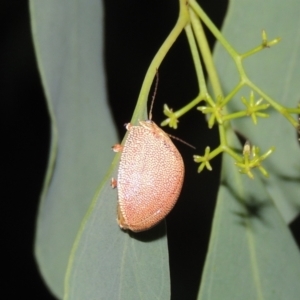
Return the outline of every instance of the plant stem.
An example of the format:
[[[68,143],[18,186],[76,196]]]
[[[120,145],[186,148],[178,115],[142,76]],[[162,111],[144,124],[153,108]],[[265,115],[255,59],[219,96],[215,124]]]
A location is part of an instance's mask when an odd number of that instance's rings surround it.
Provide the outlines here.
[[[192,29],[190,24],[188,24],[185,29],[189,44],[193,59],[196,72],[198,81],[199,89],[199,93],[203,95],[205,95],[207,92],[206,82],[205,79],[200,58],[195,39]],[[192,20],[192,15],[191,18]]]
[[[192,25],[194,30],[194,33],[198,43],[199,48],[201,52],[206,69],[211,83],[215,98],[218,96],[222,96],[223,94],[219,80],[219,76],[218,75],[213,61],[211,52],[205,35],[203,27],[200,21],[192,9],[189,9],[190,16]]]
[[[195,12],[205,24],[209,29],[215,37],[224,47],[233,58],[237,56],[238,54],[235,50],[227,41],[223,36],[221,33],[209,18],[199,5],[195,0],[190,0],[189,3],[192,8]]]
[[[189,21],[189,16],[187,6],[185,0],[179,0],[180,6],[179,16],[176,23],[174,27],[154,57],[146,73],[140,92],[137,103],[131,122],[134,123],[139,119],[147,102],[150,89],[157,70],[168,52],[173,44]]]

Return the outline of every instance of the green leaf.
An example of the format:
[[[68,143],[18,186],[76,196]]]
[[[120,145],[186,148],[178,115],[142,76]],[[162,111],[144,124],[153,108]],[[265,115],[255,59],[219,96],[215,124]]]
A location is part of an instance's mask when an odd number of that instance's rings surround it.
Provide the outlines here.
[[[82,223],[71,253],[66,276],[64,300],[85,299],[170,299],[170,285],[169,264],[166,229],[164,221],[153,229],[141,233],[123,232],[116,224],[116,201],[117,191],[112,189],[110,185],[110,180],[117,177],[117,170],[120,153],[113,160],[110,170],[101,184]],[[136,124],[138,120],[145,119],[147,115],[146,101],[137,104],[131,123]]]
[[[300,258],[298,248],[290,232],[266,191],[264,184],[258,179],[251,179],[247,176],[242,176],[233,164],[231,157],[223,155],[223,169],[221,182],[214,219],[209,248],[206,260],[198,299],[247,300],[260,299],[298,299],[300,291],[299,281],[300,277]],[[239,145],[236,138],[232,132],[229,140],[232,145]]]
[[[274,46],[245,59],[245,68],[250,79],[266,93],[279,103],[287,107],[292,107],[296,108],[299,102],[300,62],[300,45],[299,41],[300,37],[299,27],[300,23],[298,13],[300,9],[300,2],[296,0],[281,1],[277,0],[257,1],[244,0],[240,1],[231,1],[227,17],[222,31],[225,36],[241,54],[261,43],[261,33],[264,28],[270,40],[277,37],[281,37],[282,41]],[[289,223],[299,214],[300,208],[299,186],[300,182],[300,150],[295,128],[277,111],[270,108],[264,112],[270,113],[270,118],[259,119],[257,125],[253,126],[250,118],[243,118],[233,121],[233,126],[254,144],[260,148],[262,154],[275,145],[275,152],[262,164],[270,174],[270,178],[264,179],[264,183],[269,193],[286,222]],[[219,44],[215,52],[215,60],[225,92],[229,92],[237,83],[236,68]],[[241,97],[250,95],[248,90],[244,89],[228,104],[231,112],[242,109]]]
[[[239,173],[231,157],[223,155],[221,186],[219,191],[208,252],[206,260],[198,299],[246,300],[261,299],[298,299],[300,292],[300,259],[299,250],[286,224],[295,218],[299,212],[300,203],[299,192],[300,171],[299,148],[296,137],[296,131],[279,112],[268,110],[270,119],[260,119],[257,126],[253,126],[251,119],[242,119],[233,122],[234,127],[249,139],[251,143],[261,148],[261,153],[265,152],[272,146],[276,146],[276,151],[262,163],[270,175],[270,179],[264,179],[256,171],[254,181]],[[299,14],[300,4],[298,0],[280,1],[270,0],[258,1],[242,0],[236,1],[232,0],[222,33],[241,53],[254,47],[260,43],[261,30],[266,29],[269,38],[282,37],[281,43],[249,58],[245,62],[249,77],[268,94],[283,105],[295,108],[299,100],[297,91],[300,79],[299,50]],[[215,60],[224,90],[228,93],[237,83],[236,68],[218,44],[215,53]],[[230,111],[241,110],[241,96],[246,96],[250,92],[245,89],[230,102]],[[231,145],[238,148],[238,142],[233,132],[227,131]]]
[[[115,217],[116,215],[116,191],[111,188],[106,181],[101,187],[95,198],[83,223],[72,252],[67,275],[66,280],[65,300],[74,299],[166,299],[170,298],[170,284],[168,266],[168,259],[167,238],[164,222],[149,231],[138,233],[125,233],[118,228]]]
[[[103,50],[102,39],[102,7],[100,1],[51,1],[31,0],[30,5],[33,36],[39,67],[46,96],[51,120],[51,147],[49,163],[38,215],[35,249],[39,267],[49,287],[57,297],[62,297],[64,279],[69,255],[82,219],[86,212],[97,187],[104,176],[113,156],[110,146],[118,140],[106,99],[104,68],[102,54]]]
[[[116,221],[116,213],[117,191],[110,188],[110,179],[113,173],[116,178],[119,155],[111,162],[114,156],[110,148],[118,141],[116,132],[106,100],[105,82],[103,60],[103,19],[101,2],[94,0],[61,1],[31,0],[30,5],[33,36],[36,52],[51,119],[51,148],[48,168],[42,193],[37,224],[35,251],[41,273],[52,292],[62,300],[65,282],[65,299],[140,299],[144,297],[168,299],[170,294],[167,242],[164,222],[148,233],[128,234],[120,230]],[[135,122],[146,116],[146,103],[138,106]]]

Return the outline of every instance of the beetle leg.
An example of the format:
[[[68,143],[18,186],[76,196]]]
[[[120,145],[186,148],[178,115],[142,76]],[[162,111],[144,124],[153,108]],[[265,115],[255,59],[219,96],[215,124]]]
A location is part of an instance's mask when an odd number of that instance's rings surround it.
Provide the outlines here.
[[[111,178],[111,186],[113,189],[117,187],[117,180],[115,178]]]
[[[126,129],[127,130],[131,130],[129,129],[133,126],[132,125],[131,123],[128,123],[124,124],[124,125]]]
[[[116,144],[110,148],[115,152],[122,152],[123,148],[124,147],[120,144]]]

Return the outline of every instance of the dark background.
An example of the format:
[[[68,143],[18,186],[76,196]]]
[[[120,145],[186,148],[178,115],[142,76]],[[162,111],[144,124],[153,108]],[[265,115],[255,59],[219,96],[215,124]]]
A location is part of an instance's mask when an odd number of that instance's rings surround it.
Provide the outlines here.
[[[28,2],[16,0],[1,1],[0,18],[1,22],[0,73],[2,113],[1,126],[4,132],[4,172],[5,176],[2,218],[4,233],[2,237],[2,246],[5,252],[3,258],[5,282],[3,294],[9,295],[9,299],[22,299],[25,295],[31,299],[54,299],[47,289],[39,274],[33,255],[34,230],[39,198],[47,163],[50,134],[49,117],[34,54],[30,28]],[[109,97],[112,109],[121,138],[125,132],[123,124],[129,121],[147,68],[157,50],[175,23],[178,12],[178,1],[105,0],[106,15],[105,28],[106,51],[105,56]],[[213,172],[206,171],[199,175],[195,175],[196,167],[191,158],[195,151],[177,142],[176,144],[185,159],[186,169],[186,177],[181,199],[167,219],[170,254],[170,263],[173,299],[195,299],[207,247],[219,175],[220,158],[213,160]],[[193,67],[185,37],[183,34],[171,50],[160,68],[160,78],[153,119],[158,123],[163,119],[162,106],[166,101],[174,110],[195,97],[197,90]],[[215,130],[208,130],[203,116],[194,109],[188,116],[181,119],[179,129],[175,132],[167,131],[202,149],[207,145],[217,146],[218,138]],[[227,8],[227,1],[207,0],[199,2],[218,27],[220,27]],[[299,241],[300,217],[291,226]],[[201,136],[194,135],[193,128],[201,129]],[[195,194],[190,196],[187,192],[192,185]],[[203,200],[199,203],[199,195],[203,195]],[[210,35],[211,46],[214,41]],[[185,77],[184,88],[181,84]]]

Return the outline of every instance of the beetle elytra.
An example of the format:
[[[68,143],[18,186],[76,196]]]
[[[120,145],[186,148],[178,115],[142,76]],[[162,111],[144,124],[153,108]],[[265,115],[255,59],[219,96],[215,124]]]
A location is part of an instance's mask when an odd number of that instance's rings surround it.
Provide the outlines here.
[[[151,112],[154,98],[157,90],[158,72],[155,89],[148,120],[144,121],[139,121],[139,125],[135,126],[127,123],[126,128],[129,132],[123,147],[119,145],[114,145],[113,150],[117,152],[122,151],[118,172],[117,183],[113,178],[112,187],[117,185],[118,191],[118,199],[117,220],[120,227],[125,230],[129,229],[134,232],[143,231],[149,229],[159,223],[170,211],[174,206],[180,194],[183,182],[184,174],[184,165],[182,157],[168,135],[151,120]]]

